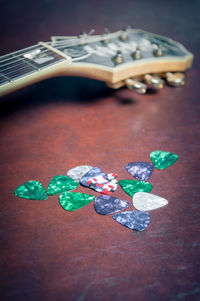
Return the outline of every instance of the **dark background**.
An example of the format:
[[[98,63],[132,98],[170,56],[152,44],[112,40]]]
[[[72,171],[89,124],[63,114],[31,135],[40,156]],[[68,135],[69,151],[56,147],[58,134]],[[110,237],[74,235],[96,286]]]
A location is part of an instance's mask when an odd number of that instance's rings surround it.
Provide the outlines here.
[[[99,35],[106,26],[113,32],[127,25],[170,37],[180,42],[195,55],[193,67],[187,73],[185,86],[180,88],[165,87],[156,94],[138,95],[124,88],[116,91],[107,88],[104,83],[82,78],[65,77],[47,80],[36,84],[1,99],[0,104],[1,125],[0,132],[1,143],[0,150],[1,234],[0,238],[1,248],[1,300],[24,301],[46,300],[50,301],[117,300],[200,300],[200,227],[199,150],[200,142],[199,99],[200,1],[103,1],[19,1],[0,1],[0,55],[35,44],[39,41],[48,41],[51,35],[77,35],[81,31],[88,31],[93,27]],[[33,201],[16,198],[13,193],[17,186],[31,179],[39,180],[46,189],[52,177],[59,174],[65,174],[68,169],[83,164],[98,166],[105,172],[116,172],[120,179],[132,179],[124,167],[130,161],[150,161],[149,156],[150,152],[158,149],[174,152],[180,156],[176,164],[163,171],[155,170],[150,180],[153,186],[152,193],[162,196],[169,200],[169,206],[150,212],[151,222],[147,230],[141,233],[134,232],[115,222],[111,216],[100,216],[94,211],[93,204],[71,213],[63,210],[59,204],[57,195],[45,201]],[[131,198],[119,188],[113,195],[126,199],[131,202]],[[79,187],[77,191],[99,195],[88,189]]]

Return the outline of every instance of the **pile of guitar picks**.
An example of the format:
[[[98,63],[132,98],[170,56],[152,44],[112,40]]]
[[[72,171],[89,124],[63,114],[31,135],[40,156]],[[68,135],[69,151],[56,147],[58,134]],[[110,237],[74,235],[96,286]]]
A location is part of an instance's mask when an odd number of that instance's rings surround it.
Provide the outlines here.
[[[74,211],[81,208],[94,201],[94,208],[97,213],[103,215],[107,215],[115,213],[112,218],[121,224],[133,230],[142,231],[146,229],[150,222],[150,216],[148,211],[160,208],[168,204],[167,200],[159,196],[150,193],[153,187],[152,187],[151,183],[147,182],[154,170],[154,166],[158,169],[164,169],[175,163],[178,159],[178,155],[168,152],[159,150],[151,152],[150,157],[153,163],[145,162],[131,162],[126,165],[126,169],[136,180],[118,180],[117,175],[113,173],[106,174],[98,167],[94,167],[86,165],[78,166],[71,169],[67,172],[67,176],[63,175],[58,175],[52,178],[48,185],[47,192],[40,182],[31,180],[19,186],[14,192],[17,197],[35,200],[46,200],[51,195],[59,195],[59,201],[62,208],[68,211]],[[127,194],[132,197],[133,205],[137,210],[119,212],[131,206],[130,205],[129,201],[110,196],[118,187],[118,183]],[[71,192],[79,187],[79,183],[83,186],[90,188],[102,194],[97,197],[85,193]]]

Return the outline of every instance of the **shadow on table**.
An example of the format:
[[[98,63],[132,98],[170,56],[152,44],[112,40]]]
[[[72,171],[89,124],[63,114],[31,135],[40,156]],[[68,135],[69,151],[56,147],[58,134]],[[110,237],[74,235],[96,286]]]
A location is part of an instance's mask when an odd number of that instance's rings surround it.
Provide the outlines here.
[[[45,80],[27,87],[8,95],[1,98],[0,101],[0,117],[5,117],[10,114],[19,110],[47,103],[63,102],[68,103],[73,103],[86,104],[99,101],[101,98],[112,96],[113,90],[109,88],[102,82],[90,79],[77,77],[58,77]]]

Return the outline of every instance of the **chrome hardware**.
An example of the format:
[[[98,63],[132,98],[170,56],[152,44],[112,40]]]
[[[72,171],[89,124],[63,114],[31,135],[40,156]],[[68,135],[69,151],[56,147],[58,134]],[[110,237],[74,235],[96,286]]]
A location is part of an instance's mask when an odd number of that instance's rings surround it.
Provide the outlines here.
[[[147,74],[145,75],[144,76],[144,80],[145,82],[150,88],[159,89],[163,88],[164,82],[157,74],[151,75],[152,74]]]
[[[171,86],[178,87],[184,85],[185,76],[184,73],[179,72],[175,73],[167,72],[166,75],[166,79],[167,83]]]
[[[86,32],[80,32],[80,35],[79,33],[78,37],[80,40],[80,45],[82,45],[86,44],[86,40],[87,34]]]
[[[95,33],[95,29],[91,29],[88,33],[87,35],[93,35],[91,34]]]
[[[124,62],[124,61],[121,50],[118,50],[115,56],[112,58],[115,63],[120,64]]]
[[[145,94],[147,89],[147,88],[146,84],[143,83],[135,79],[126,79],[125,82],[125,84],[127,87],[128,88],[135,91],[139,94]]]
[[[79,36],[78,37],[80,40],[80,44],[82,45],[86,44],[87,41],[86,40],[88,36],[92,35],[95,31],[94,29],[91,29],[88,33],[84,32],[80,32]]]
[[[162,47],[161,45],[157,45],[157,47],[154,52],[154,55],[158,57],[159,57],[163,56],[163,52]]]
[[[104,37],[102,40],[103,43],[108,44],[110,41],[109,35],[110,33],[109,29],[105,28],[104,29],[104,34],[103,32],[102,37]]]
[[[126,41],[128,38],[128,34],[127,33],[130,28],[130,26],[125,27],[123,30],[122,28],[122,33],[119,38],[123,41]]]
[[[141,56],[141,51],[139,47],[140,46],[137,46],[135,52],[134,51],[132,55],[133,57],[133,58],[137,60],[137,59],[141,59],[142,55]]]

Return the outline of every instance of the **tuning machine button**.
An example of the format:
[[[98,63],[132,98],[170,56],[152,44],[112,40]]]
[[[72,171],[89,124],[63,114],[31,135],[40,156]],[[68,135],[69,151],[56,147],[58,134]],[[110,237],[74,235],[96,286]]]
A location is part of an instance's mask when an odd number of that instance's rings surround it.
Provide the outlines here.
[[[147,87],[145,83],[143,83],[136,79],[129,79],[131,78],[127,79],[126,78],[125,83],[127,87],[128,88],[135,91],[139,94],[145,94],[147,89]]]
[[[118,50],[116,54],[112,59],[116,64],[120,64],[124,62],[124,58],[123,58],[121,50]]]
[[[154,50],[154,54],[156,57],[160,57],[164,55],[163,52],[162,45],[158,44],[160,45],[156,45],[156,49]]]
[[[144,76],[144,80],[145,82],[150,88],[159,89],[163,88],[164,82],[157,74],[150,75],[152,74],[147,74],[145,75]]]
[[[166,80],[169,85],[171,86],[178,87],[184,85],[185,77],[184,73],[178,72],[175,73],[167,72],[165,76],[166,76]]]
[[[137,46],[135,51],[132,53],[132,57],[137,60],[142,58],[141,51],[139,46]]]

